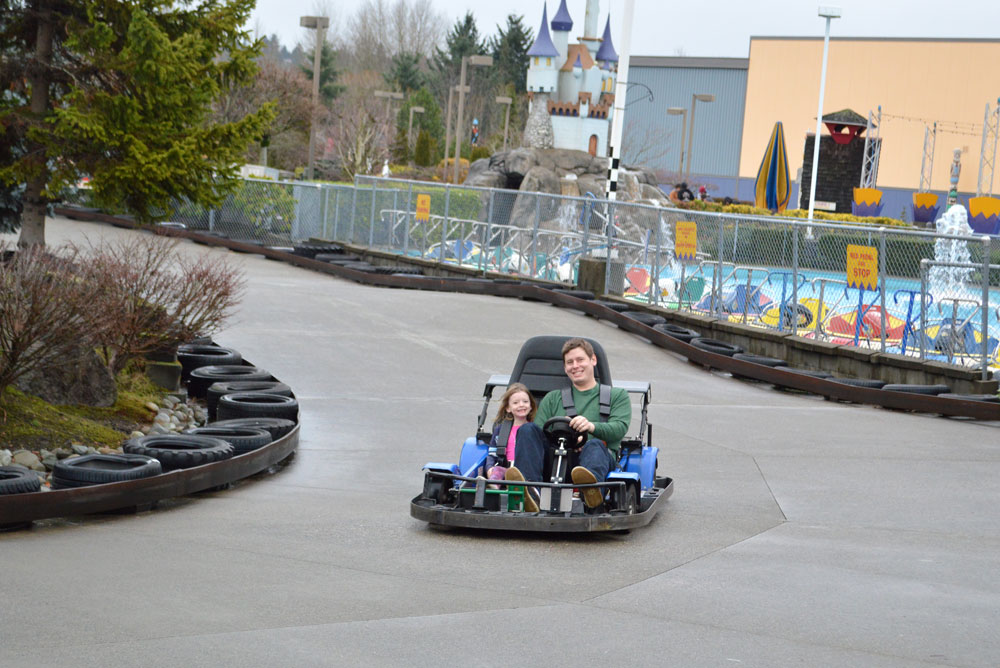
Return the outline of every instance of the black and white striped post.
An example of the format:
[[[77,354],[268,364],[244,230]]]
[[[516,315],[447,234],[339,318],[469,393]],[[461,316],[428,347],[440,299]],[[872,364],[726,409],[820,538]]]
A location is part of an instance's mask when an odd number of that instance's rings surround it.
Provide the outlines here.
[[[609,292],[612,251],[612,241],[614,233],[613,205],[616,201],[619,176],[621,145],[625,110],[631,43],[631,34],[634,10],[634,0],[625,0],[622,27],[622,35],[619,45],[620,51],[614,97],[611,130],[608,146],[608,172],[606,186],[606,198],[608,202],[605,209],[607,230],[607,259],[605,273],[605,293]]]

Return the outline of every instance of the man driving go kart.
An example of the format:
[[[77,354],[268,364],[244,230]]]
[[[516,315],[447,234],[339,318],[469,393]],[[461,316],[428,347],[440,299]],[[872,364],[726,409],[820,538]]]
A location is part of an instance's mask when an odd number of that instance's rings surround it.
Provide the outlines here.
[[[569,426],[581,434],[570,456],[571,476],[573,484],[584,485],[603,482],[617,461],[622,439],[628,430],[631,418],[631,405],[626,390],[598,384],[595,377],[597,358],[593,347],[586,339],[574,338],[566,341],[562,348],[564,370],[573,387],[548,392],[540,403],[533,423],[524,424],[516,434],[516,464],[507,471],[506,480],[544,481],[546,464],[546,439],[541,428],[549,419],[558,416],[570,417]],[[599,487],[587,487],[582,490],[583,501],[590,509],[601,505],[604,495]],[[525,495],[525,510],[538,513],[538,505],[532,489]]]

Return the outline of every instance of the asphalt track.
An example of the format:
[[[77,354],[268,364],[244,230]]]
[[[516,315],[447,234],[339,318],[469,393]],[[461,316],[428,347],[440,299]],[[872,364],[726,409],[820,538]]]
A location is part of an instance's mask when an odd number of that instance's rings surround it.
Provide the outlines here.
[[[181,241],[183,252],[217,254],[244,266],[249,290],[233,323],[217,337],[292,386],[302,405],[301,448],[287,467],[224,491],[176,500],[148,513],[46,521],[29,531],[0,534],[4,602],[0,609],[0,664],[6,668],[50,666],[303,666],[578,665],[757,666],[996,666],[1000,657],[1000,425],[839,404],[711,374],[606,323],[550,305],[491,297],[371,288],[267,260]],[[536,334],[581,334],[603,342],[615,377],[652,382],[654,441],[661,448],[660,472],[676,479],[676,492],[649,526],[626,535],[558,536],[484,533],[434,529],[408,517],[408,501],[419,490],[423,462],[455,459],[462,440],[473,432],[484,382],[490,373],[508,373],[523,339]],[[48,242],[138,234],[106,226],[55,219],[48,224]]]

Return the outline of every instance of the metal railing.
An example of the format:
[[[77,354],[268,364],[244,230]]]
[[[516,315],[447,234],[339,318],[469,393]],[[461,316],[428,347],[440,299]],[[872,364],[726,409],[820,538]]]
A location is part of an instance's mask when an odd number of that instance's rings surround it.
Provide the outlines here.
[[[582,196],[526,192],[359,176],[353,184],[291,183],[246,179],[220,209],[210,212],[184,203],[176,208],[174,219],[192,228],[270,244],[287,244],[314,236],[486,271],[575,283],[582,257],[605,261],[605,291],[647,304],[710,314],[715,317],[845,345],[854,345],[977,367],[999,366],[1000,238],[946,235],[924,230],[685,210],[648,203],[609,202],[587,193]],[[876,250],[878,282],[869,290],[847,285],[846,252],[849,244]],[[683,220],[696,223],[695,259],[679,260],[675,251],[675,225]],[[941,303],[959,304],[953,316]],[[964,347],[957,348],[953,337],[962,337]],[[975,355],[965,344],[976,341]]]

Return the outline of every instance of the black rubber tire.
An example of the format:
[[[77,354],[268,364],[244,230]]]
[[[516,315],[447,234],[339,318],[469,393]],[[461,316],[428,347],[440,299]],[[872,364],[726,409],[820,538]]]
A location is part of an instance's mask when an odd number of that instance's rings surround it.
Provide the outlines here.
[[[226,420],[245,417],[275,417],[288,419],[298,422],[298,403],[296,399],[279,395],[256,393],[233,393],[221,396],[217,409],[217,415],[220,420]]]
[[[146,478],[158,475],[163,471],[161,463],[155,458],[139,454],[127,453],[125,454],[91,454],[59,460],[53,468],[51,480],[54,488],[85,486]]]
[[[736,359],[770,367],[783,367],[788,366],[787,361],[782,359],[746,353],[738,353],[733,355],[733,358]]]
[[[695,330],[671,323],[666,322],[652,326],[654,329],[678,340],[688,343],[693,339],[701,337],[701,334]]]
[[[323,253],[330,254],[343,253],[343,247],[338,244],[298,244],[293,247],[292,253],[296,255],[309,258],[315,258],[317,254]]]
[[[643,311],[628,310],[619,312],[623,316],[635,320],[648,326],[652,327],[666,323],[666,319],[661,315],[650,313]]]
[[[818,370],[806,369],[791,367],[782,367],[782,370],[801,375],[824,379],[833,380],[833,375],[829,372]]]
[[[595,300],[595,296],[593,292],[585,290],[562,288],[553,288],[552,291],[560,294],[585,300]]]
[[[185,344],[178,347],[177,352],[177,360],[182,366],[181,382],[186,382],[194,369],[208,366],[229,365],[241,365],[242,357],[240,353],[234,349],[211,345]]]
[[[366,262],[349,262],[339,265],[343,267],[367,273],[376,273],[376,267]]]
[[[342,253],[331,254],[321,253],[316,255],[313,259],[326,262],[332,264],[344,264],[354,262],[362,262],[360,256],[352,254]]]
[[[251,366],[239,365],[227,365],[225,366],[211,366],[201,367],[192,371],[187,386],[189,396],[200,398],[205,398],[209,386],[218,382],[251,381],[274,381],[273,376],[266,370]]]
[[[292,390],[288,385],[275,381],[226,381],[214,383],[207,388],[205,396],[209,423],[215,420],[218,401],[221,396],[236,392],[261,392],[269,394],[277,394],[287,396],[292,396]]]
[[[213,422],[208,426],[217,427],[259,427],[265,429],[270,432],[273,440],[276,440],[284,436],[294,428],[296,423],[292,420],[280,418],[260,417],[253,417],[249,418],[238,418]]]
[[[605,307],[617,312],[622,313],[620,312],[631,310],[630,305],[612,301],[604,300],[595,300],[594,303]]]
[[[185,469],[231,458],[234,453],[234,447],[225,440],[206,436],[185,434],[153,434],[126,441],[123,446],[124,453],[143,455],[157,459],[160,463],[164,472],[180,469]]]
[[[701,337],[690,340],[691,345],[702,350],[731,357],[738,353],[743,353],[744,349],[740,346],[719,340],[708,338]]]
[[[188,434],[212,437],[224,440],[231,444],[234,449],[234,457],[254,450],[273,442],[273,437],[269,431],[261,427],[219,427],[214,425],[188,429],[183,433]]]
[[[16,465],[0,466],[0,495],[30,493],[40,491],[41,483],[39,476],[34,472],[22,466]]]
[[[832,381],[843,384],[858,387],[874,389],[881,389],[886,385],[885,381],[874,379],[841,378],[830,378]]]
[[[882,387],[882,390],[928,395],[938,395],[950,392],[951,387],[941,384],[932,384],[928,385],[916,384],[887,384]]]
[[[379,268],[379,273],[391,275],[423,275],[423,271],[419,267],[401,266],[384,266]]]
[[[969,401],[974,401],[992,403],[1000,403],[1000,396],[993,394],[967,394],[944,393],[937,395],[938,397]]]

